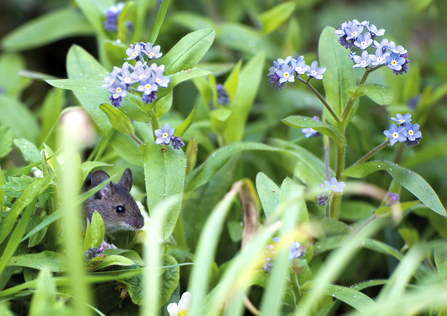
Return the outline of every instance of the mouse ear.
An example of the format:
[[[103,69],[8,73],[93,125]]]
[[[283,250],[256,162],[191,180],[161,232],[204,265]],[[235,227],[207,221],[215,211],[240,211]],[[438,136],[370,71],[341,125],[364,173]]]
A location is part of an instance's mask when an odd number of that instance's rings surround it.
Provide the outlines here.
[[[127,167],[125,171],[124,171],[122,176],[118,182],[118,185],[120,185],[124,187],[127,191],[130,191],[133,183],[133,178],[131,170],[128,168]]]
[[[106,172],[105,172],[101,170],[94,171],[91,177],[91,188],[92,188],[105,181],[111,178],[110,177]]]
[[[106,186],[102,188],[97,192],[95,194],[96,198],[99,199],[103,200],[107,197],[115,194],[115,190],[114,186],[112,182],[109,182]]]

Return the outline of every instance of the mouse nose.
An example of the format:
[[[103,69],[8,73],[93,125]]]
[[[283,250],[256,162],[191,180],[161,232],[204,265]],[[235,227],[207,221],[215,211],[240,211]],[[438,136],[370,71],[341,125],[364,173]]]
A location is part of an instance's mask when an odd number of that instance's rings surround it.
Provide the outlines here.
[[[144,225],[144,218],[141,216],[135,220],[132,224],[135,228],[136,229],[141,229]]]

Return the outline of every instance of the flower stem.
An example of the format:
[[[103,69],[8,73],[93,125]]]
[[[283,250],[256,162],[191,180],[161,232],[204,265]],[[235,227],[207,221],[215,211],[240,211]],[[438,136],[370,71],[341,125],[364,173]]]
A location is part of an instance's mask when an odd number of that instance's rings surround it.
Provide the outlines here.
[[[330,175],[329,160],[330,142],[330,140],[328,136],[324,136],[324,141],[326,144],[324,150],[325,163],[326,179],[328,182],[330,179]]]
[[[129,136],[136,141],[139,145],[143,144],[141,140],[133,133],[130,133]]]
[[[306,86],[312,90],[312,91],[319,99],[323,104],[328,111],[337,123],[340,123],[340,119],[332,109],[328,103],[326,101],[312,85],[308,82],[298,76],[297,75],[296,79],[301,82],[305,84]]]
[[[389,144],[388,140],[387,140],[366,154],[364,156],[351,166],[351,167],[357,165],[364,163],[367,160],[387,146]]]
[[[336,171],[335,178],[340,181],[341,174],[344,170],[345,154],[345,146],[340,144],[337,148],[336,167]],[[341,200],[341,193],[334,193],[331,199],[330,208],[330,217],[333,218],[338,219]]]

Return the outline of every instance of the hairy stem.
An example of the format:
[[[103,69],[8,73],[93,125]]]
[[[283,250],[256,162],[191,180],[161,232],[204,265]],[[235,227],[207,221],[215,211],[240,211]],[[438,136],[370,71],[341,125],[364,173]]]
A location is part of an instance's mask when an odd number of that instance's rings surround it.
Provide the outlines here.
[[[363,163],[377,153],[387,146],[389,142],[387,140],[366,154],[350,167],[355,166]]]

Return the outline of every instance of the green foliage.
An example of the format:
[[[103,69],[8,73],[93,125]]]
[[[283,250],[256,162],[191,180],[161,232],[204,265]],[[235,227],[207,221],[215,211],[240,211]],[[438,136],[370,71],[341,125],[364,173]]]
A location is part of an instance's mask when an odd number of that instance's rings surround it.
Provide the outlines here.
[[[109,0],[77,0],[69,4],[49,3],[33,13],[33,20],[13,2],[5,4],[8,16],[1,12],[2,20],[21,23],[1,40],[0,85],[0,315],[169,315],[167,307],[187,305],[187,315],[270,315],[274,316],[339,315],[442,315],[446,314],[447,247],[446,176],[445,97],[447,93],[445,52],[447,46],[435,29],[426,28],[433,23],[443,26],[447,7],[442,1],[363,2],[361,10],[346,1],[233,1],[127,1],[116,19],[116,31],[104,29],[105,11],[116,2]],[[386,28],[387,38],[408,49],[408,71],[397,77],[387,66],[356,68],[335,31],[347,16]],[[321,81],[302,74],[276,91],[268,85],[275,78],[267,75],[272,62],[288,57],[314,59],[326,70]],[[383,132],[396,114],[409,113],[424,137],[406,144],[397,142],[391,147]],[[160,47],[161,57],[132,59],[125,51],[147,43]],[[114,81],[124,82],[125,72],[112,76],[128,62],[135,84],[127,84],[121,101],[112,95]],[[98,208],[87,222],[83,209],[88,198],[104,203],[106,211]],[[90,173],[103,168],[112,178],[90,185]],[[139,86],[156,85],[157,91],[143,99]],[[136,73],[137,60],[147,62],[147,74]],[[136,214],[140,210],[145,226],[134,231]],[[168,85],[143,80],[145,75],[157,75]],[[167,123],[174,132],[160,137],[159,129]],[[322,185],[333,177],[346,186]],[[305,138],[303,128],[316,130],[315,137]],[[119,178],[125,168],[132,169],[132,178]],[[66,58],[66,65],[59,65],[55,55]],[[134,202],[121,196],[128,188]],[[124,231],[108,231],[111,223]],[[432,34],[421,42],[419,34]]]

